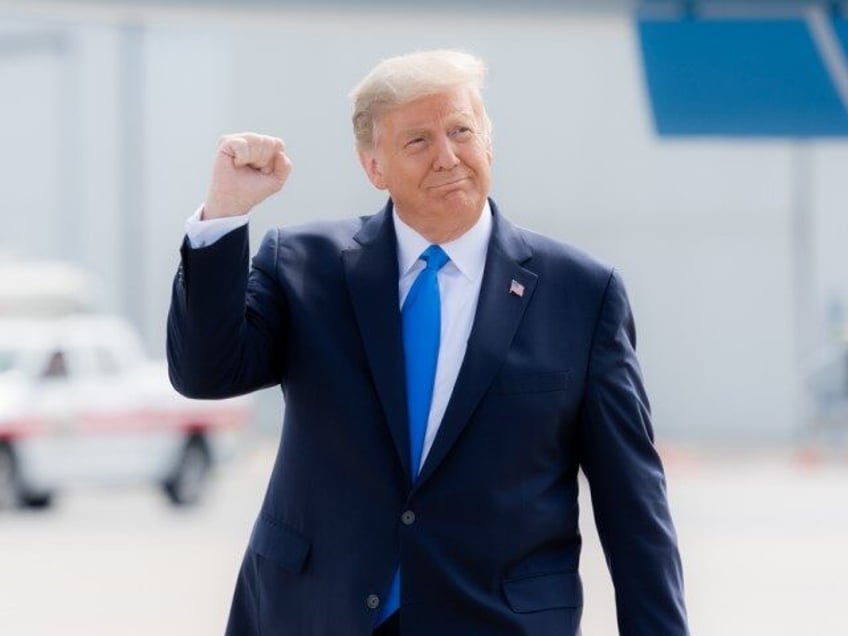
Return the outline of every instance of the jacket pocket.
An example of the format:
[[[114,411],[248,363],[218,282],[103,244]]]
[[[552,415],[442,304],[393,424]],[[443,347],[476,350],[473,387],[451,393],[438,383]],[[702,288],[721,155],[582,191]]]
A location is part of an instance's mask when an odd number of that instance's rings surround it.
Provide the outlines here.
[[[269,560],[284,570],[296,574],[302,571],[306,562],[311,545],[298,531],[288,525],[262,514],[261,513],[254,525],[249,542],[250,549],[255,553]]]
[[[571,382],[571,371],[565,370],[554,372],[532,372],[504,372],[500,375],[498,383],[498,393],[503,394],[536,393],[565,390]]]
[[[502,586],[504,594],[509,605],[515,613],[527,613],[558,608],[581,608],[583,603],[582,585],[579,576],[576,572],[556,572],[503,580]]]

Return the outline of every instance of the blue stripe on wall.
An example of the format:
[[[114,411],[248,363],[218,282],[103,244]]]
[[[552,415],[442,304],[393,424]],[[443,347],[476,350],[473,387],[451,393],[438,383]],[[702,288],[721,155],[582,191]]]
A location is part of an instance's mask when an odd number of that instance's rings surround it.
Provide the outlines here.
[[[800,19],[717,19],[699,20],[690,16],[676,20],[639,19],[637,23],[646,82],[657,132],[662,135],[705,135],[791,137],[834,136],[848,135],[848,115],[839,98],[805,22]],[[844,49],[848,50],[848,22],[838,18],[835,27]]]

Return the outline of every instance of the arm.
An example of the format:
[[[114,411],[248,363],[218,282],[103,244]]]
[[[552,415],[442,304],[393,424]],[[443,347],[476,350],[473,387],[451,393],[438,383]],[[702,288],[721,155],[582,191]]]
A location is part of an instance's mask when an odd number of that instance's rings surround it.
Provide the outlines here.
[[[590,485],[595,519],[615,589],[619,630],[622,635],[681,636],[688,634],[683,594],[682,568],[667,500],[663,469],[654,445],[649,405],[635,352],[635,328],[625,289],[614,271],[610,276],[593,338],[587,386],[582,415],[581,463]]]
[[[287,317],[284,297],[277,278],[277,234],[267,234],[248,274],[248,243],[246,223],[205,247],[193,248],[187,238],[183,243],[181,263],[174,281],[171,307],[169,312],[167,349],[171,381],[177,390],[191,397],[219,398],[243,393],[280,382],[283,371]],[[202,214],[204,219],[243,218],[251,208],[281,188],[292,168],[279,139],[245,133],[223,137],[219,143],[210,186]]]
[[[265,238],[248,273],[248,248],[247,227],[242,227],[227,234],[209,247],[194,249],[185,241],[181,250],[182,261],[174,280],[168,321],[167,352],[170,378],[175,388],[190,398],[223,398],[279,383],[282,377],[288,319],[285,298],[275,276],[277,245],[277,232],[270,232]]]

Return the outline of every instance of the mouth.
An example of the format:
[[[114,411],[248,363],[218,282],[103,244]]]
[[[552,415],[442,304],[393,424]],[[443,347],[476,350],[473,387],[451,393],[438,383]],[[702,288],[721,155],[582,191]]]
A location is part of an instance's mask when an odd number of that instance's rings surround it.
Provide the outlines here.
[[[463,176],[443,183],[434,184],[429,186],[428,185],[429,189],[438,189],[449,188],[460,184],[470,179],[471,178],[467,176]]]

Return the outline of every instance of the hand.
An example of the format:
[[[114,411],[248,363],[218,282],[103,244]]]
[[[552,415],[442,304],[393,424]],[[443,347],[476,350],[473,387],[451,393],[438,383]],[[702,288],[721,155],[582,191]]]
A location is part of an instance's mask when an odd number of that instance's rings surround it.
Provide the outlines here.
[[[210,185],[202,215],[203,220],[245,214],[256,205],[281,189],[292,169],[292,163],[285,153],[282,139],[253,133],[240,133],[223,136],[219,141]]]

